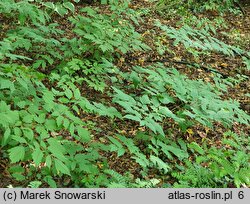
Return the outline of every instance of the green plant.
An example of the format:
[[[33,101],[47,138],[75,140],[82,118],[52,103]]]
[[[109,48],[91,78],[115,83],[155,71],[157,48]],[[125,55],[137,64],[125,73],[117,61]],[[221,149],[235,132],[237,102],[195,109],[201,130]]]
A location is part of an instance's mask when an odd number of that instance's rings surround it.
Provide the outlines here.
[[[51,36],[59,35],[63,34],[63,31],[57,28],[58,25],[54,23],[44,25],[40,23],[36,23],[35,26],[26,25],[24,26],[17,25],[14,29],[11,29],[6,32],[6,35],[0,43],[4,47],[1,47],[0,52],[0,59],[4,61],[11,60],[11,61],[22,60],[27,64],[30,64],[32,60],[34,60],[33,67],[35,68],[42,67],[44,70],[47,65],[52,65],[57,60],[61,60],[62,58],[60,51],[61,42],[53,37]]]
[[[177,13],[181,15],[187,15],[188,13],[188,7],[186,3],[184,1],[180,0],[175,1],[171,0],[160,0],[156,2],[156,10],[162,15],[169,17],[171,16],[171,13]]]
[[[185,162],[185,170],[181,172],[174,172],[173,171],[172,176],[178,180],[178,182],[175,182],[173,186],[173,187],[178,188],[211,188],[226,187],[221,183],[222,184],[218,184],[216,178],[215,180],[213,172],[210,169],[202,167],[201,165],[194,164],[187,160]]]
[[[64,1],[62,2],[55,2],[57,3],[51,2],[41,2],[42,5],[49,9],[51,9],[52,12],[56,12],[57,13],[61,16],[63,16],[69,13],[67,12],[70,11],[74,14],[75,8],[74,4],[69,1]],[[74,0],[75,3],[76,1],[76,3],[80,1],[81,0]]]
[[[183,1],[177,0],[179,1],[169,0],[158,0],[156,4],[156,10],[166,15],[165,13],[169,14],[171,12],[169,11],[174,12],[180,15],[186,14],[190,12],[196,13],[206,11],[214,11],[219,13],[223,13],[227,11],[234,12],[234,13],[241,8],[238,8],[239,4],[238,0],[222,0],[224,1],[218,0],[191,0]]]
[[[86,7],[80,10],[88,15],[88,17],[78,15],[78,16],[74,18],[70,18],[70,21],[75,25],[74,32],[79,36],[78,40],[78,49],[82,52],[90,52],[95,59],[99,59],[103,56],[107,57],[111,54],[119,52],[126,53],[131,50],[136,50],[149,49],[149,47],[140,41],[140,36],[134,29],[128,21],[122,18],[115,12],[110,15],[106,15],[100,14],[95,10],[89,7]]]
[[[202,51],[211,51],[220,52],[226,55],[231,56],[240,55],[246,52],[244,51],[239,48],[234,46],[228,45],[214,37],[212,37],[206,29],[195,29],[187,25],[186,24],[179,29],[177,29],[163,25],[159,22],[156,22],[156,26],[157,26],[166,32],[167,36],[174,40],[173,44],[176,46],[180,43],[182,43],[187,50],[190,50],[191,54],[193,51],[193,47],[195,50]]]
[[[183,17],[178,24],[183,25],[188,25],[188,26],[196,28],[197,30],[201,30],[201,29],[209,33],[209,32],[213,34],[214,35],[216,35],[219,29],[224,28],[228,28],[228,26],[224,19],[221,17],[216,17],[215,19],[211,20],[210,19],[206,17],[200,18],[194,15],[190,15],[192,16]]]
[[[209,148],[204,145],[203,147],[195,143],[188,145],[190,150],[196,153],[193,164],[189,161],[185,161],[185,168],[181,171],[172,173],[172,177],[173,176],[178,179],[174,186],[177,187],[226,187],[233,183],[238,188],[242,186],[249,186],[250,182],[250,171],[249,160],[250,158],[248,153],[249,149],[249,138],[243,135],[241,136],[229,131],[224,134],[224,138],[222,141],[221,147],[211,147]]]
[[[33,181],[29,183],[31,184],[27,185],[31,188],[39,188],[41,186],[42,182],[38,181]]]
[[[228,180],[233,182],[238,188],[242,185],[250,186],[250,169],[249,160],[250,158],[248,153],[249,149],[249,137],[242,135],[240,136],[234,133],[229,131],[224,134],[224,138],[221,143],[229,148],[223,148],[219,150],[214,148],[210,148],[208,158],[212,159],[211,168],[217,177],[219,178],[223,177]]]
[[[113,176],[113,181],[107,186],[110,188],[149,188],[156,187],[157,185],[160,181],[156,179],[142,180],[138,178],[139,179],[134,180],[132,175],[131,175],[128,173],[124,175],[122,175],[116,172],[111,170],[108,170],[105,172]]]
[[[139,122],[141,126],[146,126],[155,133],[165,135],[162,126],[168,117],[170,118],[180,125],[181,129],[185,130],[188,127],[193,124],[193,120],[194,120],[206,126],[212,127],[212,122],[217,121],[222,123],[226,126],[230,126],[235,121],[246,124],[249,122],[249,116],[243,111],[239,109],[239,103],[232,101],[226,101],[219,99],[222,92],[208,83],[206,83],[200,80],[190,80],[185,75],[181,75],[176,69],[166,69],[162,64],[146,67],[148,68],[134,67],[134,72],[125,77],[133,84],[138,84],[135,88],[140,89],[140,95],[127,94],[120,90],[114,87],[115,93],[112,100],[124,108],[124,118]]]
[[[234,2],[238,1],[236,0],[224,0],[223,2],[219,0],[200,1],[195,0],[191,0],[190,3],[194,5],[195,5],[196,3],[196,8],[193,6],[194,9],[204,10],[208,10],[222,12],[234,7]]]
[[[202,143],[195,137],[190,143],[183,139],[187,134],[196,136],[189,132],[199,123],[203,126],[212,128],[215,122],[228,127],[234,123],[249,124],[250,117],[239,108],[239,103],[232,100],[223,100],[223,94],[227,91],[228,85],[232,87],[249,79],[243,74],[225,79],[218,75],[214,76],[213,82],[209,83],[202,80],[192,80],[175,69],[159,64],[144,67],[136,66],[132,67],[128,66],[134,55],[146,55],[150,48],[146,45],[140,32],[149,33],[140,28],[145,16],[154,13],[148,8],[133,9],[127,0],[100,1],[104,6],[75,7],[77,0],[71,1],[66,0],[52,1],[32,0],[0,1],[0,10],[3,23],[0,27],[0,117],[0,134],[1,156],[9,174],[24,187],[36,188],[45,186],[56,187],[144,187],[227,187],[233,184],[237,187],[249,186],[249,138],[230,132],[225,133],[221,143],[211,146],[209,139],[202,139]],[[228,45],[214,37],[224,23],[222,19],[212,20],[205,18],[200,19],[189,15],[192,10],[203,10],[196,7],[205,1],[176,1],[160,1],[169,2],[175,14],[181,12],[190,18],[181,21],[178,29],[157,23],[155,35],[157,49],[162,56],[167,52],[175,54],[168,45],[173,41],[179,45],[183,45],[192,55],[209,54],[214,51],[232,57],[242,55],[243,61],[249,69],[249,53],[235,46]],[[123,173],[115,171],[107,155],[118,156],[119,160],[126,159],[138,168],[130,172]],[[207,9],[215,9],[214,5],[220,6],[218,1],[209,0],[203,5],[211,3]],[[114,66],[122,58],[122,66]],[[164,33],[159,34],[159,27]]]
[[[93,88],[97,91],[99,91],[103,92],[106,86],[105,80],[107,80],[107,75],[109,72],[109,68],[112,68],[106,64],[104,59],[102,63],[98,63],[98,61],[83,60],[75,59],[73,57],[73,59],[63,66],[62,70],[60,70],[60,75],[67,76],[69,80],[73,80],[73,82],[75,81],[80,84],[85,81],[88,85],[88,86]],[[63,80],[60,84],[64,84],[67,80]]]
[[[27,178],[33,177],[33,173],[36,173],[37,179],[41,179],[46,182],[53,188],[57,185],[53,179],[54,176],[62,177],[68,175],[76,185],[85,186],[97,186],[104,185],[102,180],[98,183],[85,183],[84,177],[97,175],[105,177],[99,170],[95,163],[97,160],[102,161],[96,147],[94,152],[91,147],[91,137],[90,133],[84,126],[86,125],[79,118],[75,117],[69,108],[58,101],[56,94],[46,88],[41,82],[41,74],[34,72],[33,73],[25,67],[10,65],[5,65],[1,67],[0,84],[1,90],[0,117],[1,115],[0,125],[0,129],[3,135],[0,139],[2,148],[7,150],[10,160],[13,166],[9,169],[15,179],[20,180]],[[24,169],[19,163],[19,161],[27,162],[30,164]],[[80,144],[85,144],[85,148]]]
[[[184,141],[180,139],[177,143],[160,135],[149,135],[145,133],[140,133],[136,135],[134,140],[121,135],[116,135],[116,138],[112,137],[109,137],[110,142],[111,140],[110,149],[112,151],[117,152],[117,156],[120,157],[127,153],[131,155],[131,158],[135,160],[135,162],[139,164],[141,168],[142,168],[140,172],[142,176],[146,178],[150,170],[154,170],[158,171],[157,177],[153,178],[158,180],[162,177],[166,177],[171,172],[174,167],[173,162],[176,157],[178,161],[182,161],[184,159],[188,157],[187,148]],[[144,144],[144,148],[137,147],[142,143]],[[121,183],[126,183],[125,181]]]
[[[109,61],[113,60],[112,54],[125,53],[132,50],[137,50],[150,49],[147,45],[142,42],[140,34],[136,32],[128,19],[120,17],[120,13],[126,11],[126,8],[115,7],[110,9],[110,14],[99,14],[98,11],[88,7],[83,8],[81,14],[74,17],[69,17],[72,24],[70,26],[74,27],[73,32],[69,31],[71,34],[66,37],[64,31],[58,28],[60,26],[55,23],[50,23],[48,12],[38,5],[27,1],[22,1],[15,3],[11,0],[2,5],[2,12],[7,19],[11,19],[18,15],[25,19],[18,19],[19,21],[23,20],[26,23],[19,23],[14,21],[15,25],[8,30],[0,42],[0,59],[4,61],[13,61],[22,60],[26,65],[33,62],[33,68],[42,68],[43,71],[48,67],[51,69],[58,65],[58,60],[63,65],[75,58],[87,57],[92,64],[93,60],[101,61],[104,57]],[[95,82],[88,80],[88,84],[95,87]],[[51,2],[47,2],[43,4],[54,4]],[[65,5],[67,3],[71,4],[70,1],[62,4]],[[104,86],[104,84],[99,86]]]
[[[24,0],[16,2],[13,0],[8,0],[4,1],[0,1],[0,13],[4,16],[15,20],[16,21],[18,20],[22,26],[26,24],[28,22],[36,25],[37,24],[45,24],[50,18],[48,14],[42,10],[36,5],[29,2],[31,1],[27,0]]]
[[[117,139],[113,137],[109,137],[109,139],[111,142],[110,146],[110,150],[113,151],[117,152],[117,156],[122,156],[128,150],[131,155],[132,153],[132,159],[133,159],[145,170],[143,171],[147,171],[148,167],[149,167],[150,163],[146,157],[136,145],[135,145],[133,140],[124,136],[120,135],[117,135]]]
[[[245,57],[243,57],[243,63],[246,65],[246,69],[249,70],[250,70],[250,59]]]

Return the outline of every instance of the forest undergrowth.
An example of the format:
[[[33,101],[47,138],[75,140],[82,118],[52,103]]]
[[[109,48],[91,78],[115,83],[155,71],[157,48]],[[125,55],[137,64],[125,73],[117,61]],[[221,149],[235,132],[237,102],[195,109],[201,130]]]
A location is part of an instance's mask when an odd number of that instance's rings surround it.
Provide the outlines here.
[[[136,1],[122,0],[99,1],[63,0],[0,0],[0,152],[0,187],[86,187],[135,188],[160,187],[224,188],[233,187],[250,187],[250,148],[249,144],[250,125],[250,82],[250,5],[245,1],[225,0],[223,4],[219,1],[209,1],[140,0]]]

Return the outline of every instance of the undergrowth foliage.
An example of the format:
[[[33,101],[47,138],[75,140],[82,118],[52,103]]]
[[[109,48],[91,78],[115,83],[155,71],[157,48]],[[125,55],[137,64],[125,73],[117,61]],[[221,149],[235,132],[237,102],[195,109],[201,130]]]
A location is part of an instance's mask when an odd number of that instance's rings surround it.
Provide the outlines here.
[[[249,124],[250,118],[244,111],[240,110],[238,102],[221,100],[220,95],[222,95],[221,90],[201,80],[191,80],[179,73],[176,69],[166,68],[161,63],[147,68],[135,67],[132,73],[125,76],[128,81],[132,84],[132,88],[139,90],[140,95],[129,95],[114,87],[115,94],[113,101],[123,107],[125,113],[124,117],[139,122],[141,126],[146,126],[155,133],[165,135],[162,126],[168,117],[172,119],[181,126],[179,127],[184,131],[196,121],[208,127],[212,127],[214,121],[218,121],[227,126],[232,125],[234,121],[245,124]],[[171,108],[176,103],[180,104],[178,108]]]
[[[174,12],[180,15],[185,14],[189,12],[197,13],[198,12],[211,11],[215,12],[222,13],[229,11],[234,12],[239,12],[240,9],[239,4],[239,0],[185,0],[187,1],[179,0],[158,0],[156,4],[156,10],[157,10],[163,15],[169,15],[170,17],[170,12]]]
[[[1,95],[1,129],[3,133],[1,140],[1,146],[8,149],[9,157],[12,164],[21,161],[30,161],[29,171],[25,172],[24,168],[20,166],[12,166],[11,169],[15,169],[13,176],[18,180],[23,180],[27,176],[31,176],[40,169],[45,181],[49,183],[54,188],[56,185],[51,176],[56,175],[71,175],[72,170],[89,172],[87,168],[81,169],[81,165],[85,162],[91,168],[91,162],[99,158],[98,152],[92,151],[88,153],[88,150],[83,148],[80,144],[89,144],[91,137],[90,133],[83,122],[73,114],[67,106],[56,102],[55,94],[49,90],[33,76],[40,75],[37,73],[32,74],[32,80],[30,77],[31,72],[27,68],[18,66],[13,68],[14,65],[1,67],[2,71],[1,80],[1,88],[3,91]],[[93,167],[91,175],[97,167]],[[15,83],[11,82],[15,77]],[[73,141],[79,141],[78,145]],[[67,139],[68,134],[71,139]]]
[[[236,186],[249,185],[249,141],[245,135],[238,135],[230,131],[224,134],[223,148],[208,146],[209,140],[204,140],[204,145],[186,141],[182,138],[174,138],[170,128],[172,124],[184,133],[198,123],[207,128],[213,128],[214,123],[220,123],[229,128],[234,123],[249,124],[250,117],[241,109],[237,101],[222,99],[229,83],[218,77],[214,77],[214,83],[208,83],[202,80],[192,80],[175,69],[167,67],[162,64],[153,64],[147,67],[135,66],[126,72],[120,70],[113,63],[128,53],[146,52],[151,49],[144,41],[143,36],[137,32],[133,25],[140,26],[140,15],[129,7],[129,1],[100,1],[107,9],[105,13],[96,7],[84,7],[80,9],[76,7],[78,1],[52,1],[7,0],[0,2],[0,12],[5,24],[0,29],[4,31],[0,35],[0,131],[1,157],[10,162],[6,165],[13,179],[20,181],[23,187],[38,187],[42,186],[59,187],[224,187],[232,183]],[[244,54],[243,61],[249,70],[249,59],[244,50],[220,41],[210,34],[215,32],[214,28],[193,29],[187,25],[177,29],[157,23],[156,24],[166,35],[177,43],[183,44],[185,49],[196,49],[198,53],[216,51],[232,57]],[[135,178],[131,172],[121,173],[110,167],[107,155],[117,156],[120,160],[127,155],[138,167],[139,178]],[[121,130],[121,124],[128,123],[139,125],[140,132],[135,130],[132,138]],[[99,130],[101,126],[95,119],[105,119],[116,131]],[[195,164],[190,163],[190,157]]]
[[[244,51],[237,47],[225,44],[225,43],[210,35],[208,28],[198,29],[194,29],[194,28],[187,25],[185,25],[178,29],[172,28],[165,25],[163,25],[159,22],[156,22],[156,26],[157,26],[166,32],[167,36],[174,40],[173,44],[176,46],[180,43],[182,43],[186,49],[190,51],[191,53],[195,53],[193,48],[197,49],[195,50],[200,50],[204,52],[208,51],[212,51],[225,54],[226,55],[231,56],[240,55],[244,53]]]

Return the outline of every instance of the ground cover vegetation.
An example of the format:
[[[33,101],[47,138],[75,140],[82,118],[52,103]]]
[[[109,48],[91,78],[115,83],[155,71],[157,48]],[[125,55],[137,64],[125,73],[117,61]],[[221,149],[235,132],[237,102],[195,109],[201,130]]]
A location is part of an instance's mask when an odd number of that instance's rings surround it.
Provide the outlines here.
[[[250,61],[250,6],[247,1],[229,0],[182,0],[141,0],[137,1],[119,0],[86,1],[76,0],[0,0],[0,155],[1,187],[179,187],[250,187],[250,141],[249,137],[250,107],[249,81]]]

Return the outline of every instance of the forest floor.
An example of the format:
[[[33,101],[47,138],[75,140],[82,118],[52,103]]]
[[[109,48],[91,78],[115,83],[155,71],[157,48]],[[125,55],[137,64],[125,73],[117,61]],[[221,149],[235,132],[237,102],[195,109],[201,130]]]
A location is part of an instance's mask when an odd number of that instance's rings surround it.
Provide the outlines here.
[[[153,10],[154,4],[145,0],[137,0],[130,3],[130,8],[135,9],[144,9],[145,14],[142,15],[142,20],[139,25],[134,25],[136,29],[145,39],[145,43],[151,47],[151,51],[122,55],[116,59],[116,66],[123,70],[130,70],[132,66],[137,65],[145,66],[149,65],[153,62],[164,62],[165,65],[170,67],[173,66],[180,72],[185,74],[191,79],[202,79],[207,82],[211,82],[215,72],[192,66],[193,63],[201,64],[205,67],[212,67],[224,76],[229,78],[233,78],[238,74],[250,77],[250,72],[239,68],[245,65],[243,65],[240,57],[230,57],[214,53],[209,56],[200,56],[196,58],[180,46],[173,46],[171,40],[165,40],[162,31],[154,25],[155,19],[163,23],[176,28],[180,26],[185,19],[181,19],[173,14],[168,17],[161,15]],[[220,28],[220,33],[223,32],[229,34],[218,36],[224,39],[222,40],[231,44],[237,44],[243,47],[247,50],[250,50],[250,5],[243,5],[245,15],[236,15],[232,13],[223,14],[222,18],[226,26]],[[171,127],[171,133],[173,133],[173,137],[180,137],[189,142],[196,141],[198,144],[202,142],[203,138],[207,138],[212,146],[220,147],[223,135],[228,129],[217,123],[213,129],[207,128],[198,124],[184,133],[180,131],[179,127],[170,120],[168,126]],[[87,121],[92,121],[101,131],[97,132],[94,129],[92,133],[98,141],[104,134],[109,135],[122,134],[128,137],[133,137],[138,130],[144,129],[134,122],[128,121],[116,120],[116,127],[113,126],[111,121],[104,117],[88,114],[84,114],[80,117]],[[104,152],[103,156],[107,157],[109,166],[116,171],[122,174],[129,171],[137,178],[139,165],[130,159],[130,155],[126,154],[118,158],[116,153],[111,153]],[[250,90],[250,84],[248,80],[243,80],[234,86],[230,87],[228,91],[224,96],[240,102],[242,109],[250,115],[250,98],[245,96]],[[1,178],[0,187],[5,187],[10,185],[17,186],[21,185],[24,186],[29,182],[25,181],[20,183],[11,179],[6,169],[7,160],[0,160],[0,166]],[[96,101],[107,101],[111,100],[109,96],[98,92],[89,92],[87,87],[80,88],[87,93],[87,97]],[[233,124],[232,131],[239,134],[242,132],[247,135],[250,135],[250,126],[245,125]],[[206,18],[212,20],[220,16],[215,12],[206,12],[198,14],[196,18]],[[161,55],[159,53],[155,43],[157,39],[160,45],[169,46],[169,51]],[[67,26],[67,22],[58,16],[57,22],[63,27],[70,30]],[[154,177],[155,172],[151,172],[148,177]]]
[[[137,1],[133,1],[131,5],[132,9],[141,8],[145,8],[151,12],[147,15],[143,16],[143,22],[138,26],[135,25],[137,32],[141,33],[145,39],[147,45],[149,45],[153,49],[149,52],[143,53],[139,52],[132,55],[128,54],[117,60],[117,66],[124,70],[130,70],[132,66],[139,65],[147,66],[154,62],[164,62],[166,66],[173,66],[180,72],[185,74],[191,79],[202,79],[210,83],[215,73],[200,68],[196,68],[192,66],[187,66],[187,64],[177,63],[180,61],[185,62],[202,64],[206,67],[212,67],[225,76],[234,78],[238,73],[250,77],[250,71],[241,70],[240,67],[244,66],[240,56],[233,58],[218,54],[214,54],[208,57],[204,56],[196,59],[182,47],[175,46],[169,41],[162,40],[169,48],[170,52],[165,52],[164,55],[160,55],[155,46],[155,40],[163,35],[159,28],[158,28],[153,24],[157,20],[175,28],[180,26],[180,18],[170,15],[169,17],[165,17],[150,9],[154,7],[154,4],[146,0],[141,0]],[[244,7],[245,14],[239,16],[232,13],[228,13],[222,16],[228,28],[221,28],[219,33],[224,32],[229,34],[225,40],[225,36],[221,36],[222,39],[230,44],[239,44],[247,50],[250,50],[250,5],[246,4]],[[194,141],[198,143],[202,143],[202,138],[209,138],[211,146],[215,146],[220,147],[223,135],[228,129],[217,123],[212,130],[200,125],[194,127],[185,133],[181,133],[178,127],[173,124],[170,125],[175,136],[180,137],[190,142]],[[244,95],[250,92],[250,82],[247,80],[243,80],[242,82],[233,87],[230,87],[227,93],[224,97],[239,101],[243,110],[249,114],[250,114],[250,98]],[[129,170],[136,174],[137,170],[137,166],[136,163],[131,163],[131,159],[124,157],[117,159],[116,155],[112,157],[108,157],[110,166],[117,171],[123,173]],[[127,123],[125,127],[122,123],[121,125],[123,130],[122,133],[128,136],[135,135],[137,127],[133,124]],[[250,135],[250,126],[234,124],[232,128],[232,131],[239,134],[243,132],[247,135]],[[216,12],[205,12],[196,16],[199,18],[207,18],[213,20],[220,15]],[[106,123],[108,128],[103,127],[104,122],[100,120],[96,120],[108,133],[115,132],[117,130],[110,130],[110,125]],[[240,36],[236,35],[240,32]]]

